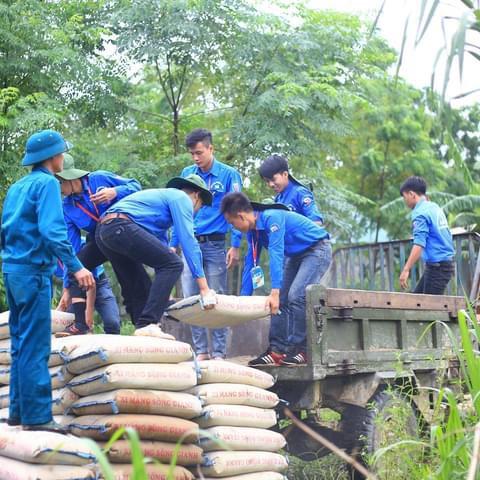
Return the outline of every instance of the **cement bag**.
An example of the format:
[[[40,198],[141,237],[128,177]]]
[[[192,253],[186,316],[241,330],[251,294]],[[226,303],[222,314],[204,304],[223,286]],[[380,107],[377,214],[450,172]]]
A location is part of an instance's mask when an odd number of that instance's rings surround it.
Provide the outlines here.
[[[67,360],[67,369],[74,374],[79,374],[103,366],[116,363],[179,363],[193,358],[193,351],[188,343],[143,336],[126,336],[102,334],[92,336],[89,343],[76,348],[71,352]]]
[[[206,428],[216,426],[227,426],[269,428],[277,424],[277,420],[275,411],[271,409],[263,409],[255,407],[231,405],[209,405],[204,407],[200,416],[195,419],[201,428]]]
[[[9,311],[5,311],[5,312],[0,313],[0,340],[9,338],[10,336],[9,323]]]
[[[49,368],[51,379],[52,385],[52,389],[62,388],[73,376],[64,369],[63,364],[58,366]],[[0,385],[8,385],[10,381],[10,365],[0,365]]]
[[[201,401],[203,405],[218,404],[227,404],[244,405],[265,408],[273,408],[278,404],[279,400],[278,396],[273,392],[249,385],[240,384],[218,383],[200,385],[190,390],[191,393],[197,396]]]
[[[9,406],[9,387],[8,385],[6,386],[0,387],[0,409],[5,408]]]
[[[213,309],[203,310],[200,304],[200,298],[198,295],[186,298],[176,303],[166,310],[169,316],[181,322],[197,326],[213,328],[225,327],[237,325],[250,321],[270,316],[270,312],[266,305],[266,297],[262,296],[237,296],[216,294],[217,302]]]
[[[147,440],[156,440],[170,442],[175,442],[185,435],[185,441],[188,443],[195,442],[198,438],[198,425],[188,420],[165,416],[138,414],[140,415],[126,414],[113,415],[83,416],[78,417],[70,424],[71,432],[78,436],[87,437],[99,440],[108,440],[113,433],[120,427],[131,427],[136,429],[140,438]]]
[[[76,394],[68,388],[64,387],[65,388],[57,389],[52,391],[52,415],[63,415],[79,397]]]
[[[5,480],[81,480],[96,479],[97,476],[93,468],[69,465],[46,465],[30,464],[7,458],[2,458],[0,462],[0,479]]]
[[[285,437],[279,433],[270,430],[259,428],[233,427],[218,426],[207,429],[200,434],[200,445],[204,451],[227,450],[242,450],[268,451],[275,452],[283,448],[286,443]],[[205,436],[208,432],[209,436]]]
[[[185,364],[181,365],[173,364],[153,364],[149,363],[141,364],[138,363],[132,364],[127,363],[111,365],[94,370],[75,377],[69,382],[68,386],[76,393],[81,396],[85,396],[108,391],[125,388],[154,389],[172,391],[176,391],[185,390],[196,385],[197,377],[193,364]]]
[[[126,413],[139,413],[164,415],[190,419],[200,415],[202,408],[200,400],[195,396],[185,393],[138,389],[136,390],[121,389],[109,392],[92,395],[77,400],[72,406],[72,410],[75,415],[109,414]]]
[[[64,426],[68,427],[72,422],[75,418],[73,415],[53,415],[53,417],[54,421],[55,421],[61,425]]]
[[[7,457],[30,463],[57,465],[84,465],[92,462],[96,459],[93,451],[80,439],[74,437],[51,432],[29,431],[25,431],[14,427],[2,426],[0,429],[0,456]]]
[[[236,451],[217,451],[205,454],[202,466],[202,472],[204,476],[221,477],[237,475],[247,473],[267,471],[282,472],[288,468],[288,464],[286,458],[279,454],[270,452]]]
[[[146,464],[145,468],[147,475],[146,479],[151,480],[193,480],[195,476],[183,467],[174,467],[172,475],[169,475],[170,471],[169,472],[170,467],[167,465],[160,465]],[[114,472],[114,480],[132,480],[139,477],[134,477],[132,465],[111,465]]]
[[[51,330],[52,334],[65,330],[69,326],[74,323],[75,318],[74,314],[57,310],[51,310]]]
[[[146,441],[144,440],[139,443],[144,456],[155,459],[162,463],[169,464],[174,456],[176,448],[176,443],[171,443],[156,441]],[[190,444],[186,445],[182,444],[179,449],[177,455],[177,465],[188,466],[194,466],[202,462],[202,449],[196,445]],[[113,463],[131,463],[132,454],[130,442],[124,440],[118,440],[112,445],[107,453],[109,460]],[[101,446],[104,448],[105,444]]]
[[[266,389],[274,385],[274,379],[272,375],[257,369],[226,361],[207,360],[199,362],[200,376],[197,384],[220,383],[233,383],[250,385]]]
[[[49,359],[48,366],[51,367],[63,364],[64,362],[64,358],[63,349],[56,345],[55,341],[55,337],[53,337],[52,342],[51,353]],[[9,338],[4,340],[0,340],[0,364],[11,365],[11,342]]]
[[[269,471],[271,472],[264,471],[266,472],[260,472],[245,474],[230,476],[226,476],[222,477],[222,480],[287,480],[287,477],[280,473]],[[203,477],[203,480],[213,480],[213,477]]]

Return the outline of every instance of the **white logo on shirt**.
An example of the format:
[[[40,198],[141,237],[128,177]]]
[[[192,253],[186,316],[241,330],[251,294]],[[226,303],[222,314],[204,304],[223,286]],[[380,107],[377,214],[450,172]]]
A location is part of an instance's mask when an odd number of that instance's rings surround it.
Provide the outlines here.
[[[270,232],[274,233],[275,232],[279,230],[279,225],[275,224],[272,224],[270,228]]]
[[[310,205],[312,202],[312,198],[309,196],[305,196],[302,201],[302,203],[306,206]]]

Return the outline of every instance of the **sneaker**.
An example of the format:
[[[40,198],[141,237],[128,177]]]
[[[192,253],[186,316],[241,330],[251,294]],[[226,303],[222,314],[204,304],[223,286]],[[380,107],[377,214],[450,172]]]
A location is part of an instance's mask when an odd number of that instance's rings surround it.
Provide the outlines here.
[[[8,418],[7,422],[7,425],[12,426],[17,426],[21,425],[21,423],[20,419],[16,418]]]
[[[215,356],[211,358],[213,359],[212,360],[220,361],[224,361],[226,359],[222,356]]]
[[[280,366],[281,362],[286,355],[282,353],[275,352],[269,349],[258,357],[248,362],[248,366],[255,367],[259,367]]]
[[[63,434],[68,434],[68,428],[61,425],[53,420],[49,422],[41,424],[29,425],[24,425],[22,430],[33,431],[44,431]]]
[[[281,360],[280,365],[283,366],[294,366],[305,365],[307,362],[306,354],[304,352],[300,352],[294,355],[287,355]]]
[[[61,338],[66,337],[77,335],[84,335],[90,332],[89,331],[88,329],[84,330],[82,330],[76,327],[75,324],[73,324],[64,329],[63,331],[55,333],[55,337],[57,338]]]
[[[201,361],[210,360],[211,357],[210,356],[208,353],[200,353],[196,355],[196,359],[197,361]]]

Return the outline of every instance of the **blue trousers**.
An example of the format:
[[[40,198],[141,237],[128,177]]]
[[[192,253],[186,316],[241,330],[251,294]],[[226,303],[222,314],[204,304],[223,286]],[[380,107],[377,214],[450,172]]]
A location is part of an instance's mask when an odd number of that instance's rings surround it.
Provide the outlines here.
[[[210,288],[221,294],[226,293],[227,287],[227,274],[226,261],[225,242],[223,241],[207,241],[199,244],[202,252],[205,275]],[[228,332],[228,328],[210,329],[211,337],[211,353],[213,357],[225,357]],[[191,328],[194,347],[197,354],[209,352],[208,337],[208,328],[192,326]],[[193,277],[184,258],[184,267],[181,279],[183,291],[185,297],[196,295],[199,293],[197,282]]]
[[[270,347],[275,351],[290,354],[295,354],[305,351],[306,345],[306,287],[311,284],[318,284],[330,266],[332,255],[331,243],[326,240],[318,243],[300,254],[289,257],[285,257],[283,283],[280,293],[280,314],[272,315],[269,336]]]
[[[25,275],[9,273],[4,273],[4,280],[10,312],[9,321],[11,340],[11,362],[9,419],[19,421],[23,425],[32,425],[46,423],[52,420],[51,397],[52,399],[51,380],[48,368],[48,362],[51,350],[51,293],[52,289],[50,276],[43,274],[35,274]]]

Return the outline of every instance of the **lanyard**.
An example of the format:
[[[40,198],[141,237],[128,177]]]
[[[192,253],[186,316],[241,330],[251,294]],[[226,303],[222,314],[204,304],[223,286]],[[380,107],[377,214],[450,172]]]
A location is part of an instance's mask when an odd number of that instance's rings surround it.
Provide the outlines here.
[[[78,208],[97,223],[98,223],[100,218],[100,214],[98,209],[95,203],[91,201],[92,204],[95,211],[97,215],[92,214],[91,212],[81,205],[81,204],[74,201],[74,206]],[[89,197],[93,195],[92,191],[91,191],[89,183],[87,178],[86,185],[87,191],[89,195]]]
[[[252,246],[252,252],[254,264],[254,267],[258,266],[257,265],[257,260],[258,246],[259,236],[259,232],[260,231],[256,230],[256,242],[254,242],[253,235],[252,233],[252,238],[251,242]]]

